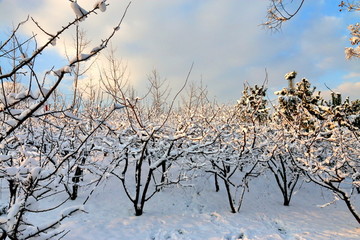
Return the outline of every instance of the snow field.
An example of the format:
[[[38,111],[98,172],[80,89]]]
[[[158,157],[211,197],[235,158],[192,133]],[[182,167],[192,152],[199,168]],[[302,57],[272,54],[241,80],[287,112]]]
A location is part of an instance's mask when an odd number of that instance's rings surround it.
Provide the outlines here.
[[[86,206],[87,214],[78,214],[65,221],[61,228],[72,230],[66,235],[65,239],[150,239],[156,240],[171,239],[191,239],[195,240],[206,239],[221,239],[225,240],[244,239],[274,239],[322,240],[335,239],[354,240],[360,238],[360,228],[341,201],[339,201],[324,208],[318,207],[333,199],[332,194],[311,183],[304,183],[298,188],[290,207],[283,206],[280,192],[273,183],[271,178],[261,177],[250,183],[250,192],[246,193],[241,213],[234,214],[230,213],[224,189],[217,193],[214,190],[211,179],[199,181],[192,187],[164,189],[146,204],[144,214],[139,217],[134,216],[134,210],[119,185],[118,180],[111,178],[99,188]],[[80,198],[74,202],[80,202],[84,199]]]

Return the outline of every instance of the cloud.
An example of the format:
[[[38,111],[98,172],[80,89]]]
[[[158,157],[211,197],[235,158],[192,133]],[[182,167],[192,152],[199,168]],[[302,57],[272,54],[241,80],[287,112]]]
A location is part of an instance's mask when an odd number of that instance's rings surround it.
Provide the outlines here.
[[[331,91],[329,90],[321,91],[321,94],[324,99],[329,100],[331,99],[331,93],[334,92],[339,93],[343,96],[342,97],[343,102],[348,96],[351,101],[353,101],[359,99],[360,85],[360,81],[358,82],[345,82],[331,89]]]
[[[360,78],[360,72],[352,72],[348,73],[348,74],[344,76],[344,79],[359,78]]]
[[[335,91],[341,93],[344,99],[346,97],[350,97],[351,100],[354,100],[359,99],[360,87],[360,81],[358,82],[347,82],[343,83],[336,88]]]
[[[269,74],[269,88],[278,89],[287,85],[283,77],[286,72],[294,70],[298,71],[300,77],[307,77],[314,85],[322,86],[325,82],[333,88],[346,82],[346,77],[335,78],[333,72],[341,72],[343,76],[358,72],[358,61],[345,61],[343,50],[348,44],[346,30],[346,19],[336,13],[327,13],[327,2],[305,3],[304,9],[291,21],[286,23],[280,33],[272,34],[259,27],[266,14],[267,1],[261,0],[252,1],[182,0],[160,0],[156,1],[133,1],[121,28],[112,42],[117,51],[117,56],[127,64],[133,86],[140,91],[148,86],[147,75],[155,68],[168,81],[173,91],[180,88],[193,61],[194,68],[189,80],[201,82],[207,86],[211,95],[222,101],[234,101],[240,97],[244,81],[254,84],[260,84],[264,81],[266,68]],[[29,12],[49,32],[56,31],[75,17],[67,1],[51,0],[4,0],[0,2],[0,7],[6,15],[0,15],[0,22],[5,26],[10,26],[12,21],[22,20]],[[97,46],[120,20],[127,1],[107,0],[110,5],[105,13],[98,13],[79,25],[86,31],[87,38],[92,40],[89,47]],[[64,35],[52,51],[64,56],[64,41],[70,54],[75,30],[71,29],[70,34]],[[47,39],[34,25],[25,29],[25,33],[37,32],[41,43]],[[78,0],[82,7],[90,9],[95,1]],[[95,77],[97,70],[93,70],[91,74]],[[55,64],[66,64],[65,61]]]

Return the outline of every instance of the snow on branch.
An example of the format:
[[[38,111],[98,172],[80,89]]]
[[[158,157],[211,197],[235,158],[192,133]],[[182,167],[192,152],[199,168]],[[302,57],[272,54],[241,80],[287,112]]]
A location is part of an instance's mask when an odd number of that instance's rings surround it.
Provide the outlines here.
[[[84,21],[87,16],[88,12],[80,6],[79,5],[76,1],[71,2],[71,7],[79,21]]]

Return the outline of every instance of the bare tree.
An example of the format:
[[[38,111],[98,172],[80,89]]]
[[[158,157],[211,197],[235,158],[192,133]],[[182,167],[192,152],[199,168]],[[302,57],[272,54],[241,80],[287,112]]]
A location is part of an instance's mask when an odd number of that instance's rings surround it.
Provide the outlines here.
[[[79,108],[80,107],[75,105],[79,104],[78,102],[79,94],[79,81],[81,77],[82,76],[86,74],[86,73],[94,63],[94,60],[93,63],[88,64],[88,66],[84,66],[84,62],[83,64],[79,63],[76,63],[72,69],[71,74],[72,74],[74,79],[73,90],[73,97],[72,104],[71,106],[74,110]],[[86,39],[86,32],[80,28],[79,24],[76,24],[75,29],[74,46],[75,52],[75,56],[80,56],[80,54],[84,53],[84,52],[91,42],[90,41]],[[67,51],[67,47],[64,43],[65,49],[68,61],[71,61],[71,57],[68,55]]]
[[[267,21],[263,23],[263,25],[272,30],[277,30],[281,29],[283,23],[291,19],[299,12],[303,5],[305,1],[306,0],[270,0],[270,4],[267,10],[267,15],[266,17]]]
[[[169,93],[170,95],[169,87],[165,85],[166,83],[166,79],[161,79],[161,77],[158,71],[154,69],[148,77],[148,81],[150,82],[150,88],[149,86],[151,98],[151,105],[149,113],[155,117],[159,115],[164,113],[166,110],[166,104],[168,101]]]

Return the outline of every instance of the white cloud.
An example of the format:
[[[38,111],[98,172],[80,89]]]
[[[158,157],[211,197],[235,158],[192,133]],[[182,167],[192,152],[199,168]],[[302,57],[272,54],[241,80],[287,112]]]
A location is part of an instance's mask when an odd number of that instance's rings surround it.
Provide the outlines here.
[[[327,3],[307,4],[297,17],[285,24],[282,33],[271,34],[259,27],[266,13],[267,1],[261,0],[254,1],[180,0],[159,0],[157,1],[133,1],[122,26],[113,42],[119,57],[128,65],[132,80],[136,88],[141,89],[147,85],[146,75],[156,68],[163,77],[167,78],[174,91],[183,83],[190,65],[195,62],[191,80],[198,81],[202,78],[204,85],[207,85],[210,93],[225,101],[239,99],[244,81],[258,84],[263,82],[266,68],[269,73],[269,86],[279,88],[286,85],[283,77],[286,72],[294,70],[299,71],[299,77],[307,77],[316,85],[321,85],[325,75],[335,70],[350,74],[358,72],[358,61],[344,61],[343,50],[348,43],[343,33],[346,28],[345,22],[341,17],[327,16],[321,13]],[[0,6],[5,15],[0,15],[0,22],[8,26],[11,22],[21,20],[29,13],[36,18],[47,31],[53,32],[74,18],[68,1],[50,0],[2,0]],[[92,40],[91,46],[97,45],[112,29],[121,17],[127,1],[107,0],[110,5],[105,13],[100,12],[80,24],[85,29],[88,38]],[[70,30],[72,34],[63,35],[55,50],[64,55],[62,40],[71,45],[74,31]],[[317,14],[309,15],[311,19],[303,19],[301,14],[315,6]],[[89,9],[93,6],[94,1],[78,0],[82,7]],[[329,79],[335,86],[343,83],[343,78],[338,79]],[[33,31],[40,32],[33,26],[26,29],[27,34]],[[44,35],[42,41],[46,39]]]
[[[360,85],[360,81],[358,82],[345,82],[333,88],[332,87],[330,92],[330,90],[321,91],[321,95],[322,95],[324,99],[329,100],[331,99],[331,93],[334,92],[339,93],[343,96],[342,97],[343,102],[348,96],[351,101],[358,99],[359,99]]]
[[[336,88],[335,91],[341,93],[343,97],[343,98],[348,97],[350,97],[350,100],[354,100],[359,99],[360,87],[360,81],[358,82],[347,82],[343,83]]]
[[[344,76],[344,79],[359,78],[360,78],[360,72],[352,72],[348,73],[348,74]]]

